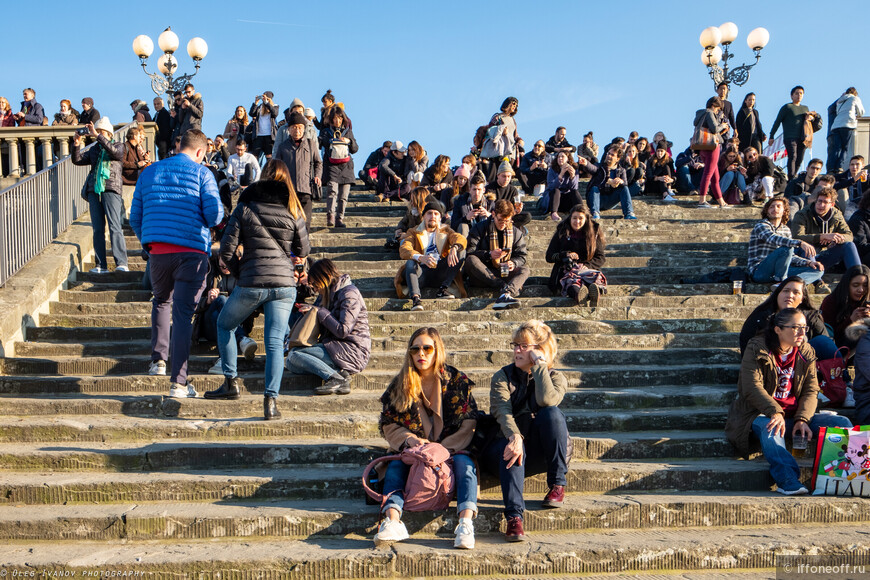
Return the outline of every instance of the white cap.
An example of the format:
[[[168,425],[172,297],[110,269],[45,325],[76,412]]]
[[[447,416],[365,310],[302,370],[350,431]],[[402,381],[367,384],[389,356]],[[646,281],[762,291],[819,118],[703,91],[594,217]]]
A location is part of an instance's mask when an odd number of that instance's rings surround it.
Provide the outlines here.
[[[107,116],[103,116],[95,123],[95,129],[99,131],[100,130],[104,130],[110,133],[114,133],[114,129],[111,122]]]

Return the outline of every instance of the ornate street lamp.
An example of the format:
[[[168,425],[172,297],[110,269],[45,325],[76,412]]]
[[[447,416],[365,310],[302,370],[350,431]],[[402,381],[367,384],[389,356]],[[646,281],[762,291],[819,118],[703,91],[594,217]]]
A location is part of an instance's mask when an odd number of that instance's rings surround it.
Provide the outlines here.
[[[747,38],[747,44],[754,52],[756,61],[751,64],[744,64],[729,71],[728,60],[734,56],[730,51],[730,45],[738,37],[738,27],[732,22],[727,22],[718,27],[710,27],[703,30],[700,36],[700,43],[704,49],[701,56],[701,61],[707,68],[715,87],[724,82],[730,86],[732,83],[742,87],[749,79],[749,70],[757,64],[760,58],[761,50],[768,44],[770,36],[768,31],[764,28],[757,28],[751,31]],[[721,61],[722,67],[718,66]],[[722,47],[718,46],[721,42]]]
[[[186,74],[176,78],[173,76],[178,67],[178,62],[174,54],[179,46],[178,36],[168,27],[158,36],[158,45],[164,54],[158,58],[157,65],[160,73],[148,73],[146,69],[148,57],[152,54],[154,47],[152,40],[146,35],[138,35],[133,42],[133,51],[139,58],[143,70],[151,79],[151,88],[156,95],[167,94],[166,104],[170,109],[174,107],[174,102],[172,95],[176,90],[180,90],[199,72],[200,62],[206,57],[208,50],[207,44],[202,38],[196,37],[189,41],[187,47],[188,54],[193,60],[195,67],[193,74]]]

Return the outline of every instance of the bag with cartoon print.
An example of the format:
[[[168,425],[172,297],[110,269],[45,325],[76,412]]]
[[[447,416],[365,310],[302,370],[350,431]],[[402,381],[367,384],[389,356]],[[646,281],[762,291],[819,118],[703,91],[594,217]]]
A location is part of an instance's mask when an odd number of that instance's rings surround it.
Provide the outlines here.
[[[866,426],[856,426],[850,429],[839,427],[820,428],[813,469],[813,495],[865,497],[870,498],[870,425]]]

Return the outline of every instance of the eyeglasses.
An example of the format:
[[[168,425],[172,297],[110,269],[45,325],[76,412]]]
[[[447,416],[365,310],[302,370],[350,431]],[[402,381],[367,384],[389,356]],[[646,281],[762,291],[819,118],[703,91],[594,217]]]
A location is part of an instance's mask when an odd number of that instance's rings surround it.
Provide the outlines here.
[[[539,345],[535,344],[526,344],[516,343],[510,342],[510,346],[512,350],[519,350],[522,352],[526,352],[530,350],[535,348],[539,348]]]
[[[786,326],[782,326],[781,328],[786,328],[794,330],[798,334],[805,334],[808,332],[809,326],[803,325],[790,325]]]
[[[427,345],[419,346],[415,345],[410,347],[409,351],[412,355],[416,355],[422,351],[424,354],[429,355],[433,353],[435,349],[434,345]]]

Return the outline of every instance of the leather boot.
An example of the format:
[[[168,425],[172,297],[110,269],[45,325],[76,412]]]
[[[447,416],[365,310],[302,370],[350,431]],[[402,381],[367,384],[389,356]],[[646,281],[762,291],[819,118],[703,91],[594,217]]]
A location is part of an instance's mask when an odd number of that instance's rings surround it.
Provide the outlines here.
[[[240,398],[240,392],[238,386],[238,377],[233,377],[225,376],[225,381],[219,388],[214,390],[205,392],[203,396],[207,399],[213,399],[236,400]]]
[[[264,399],[264,419],[268,421],[269,420],[276,420],[281,419],[281,413],[278,411],[275,397],[270,397],[266,396]]]

